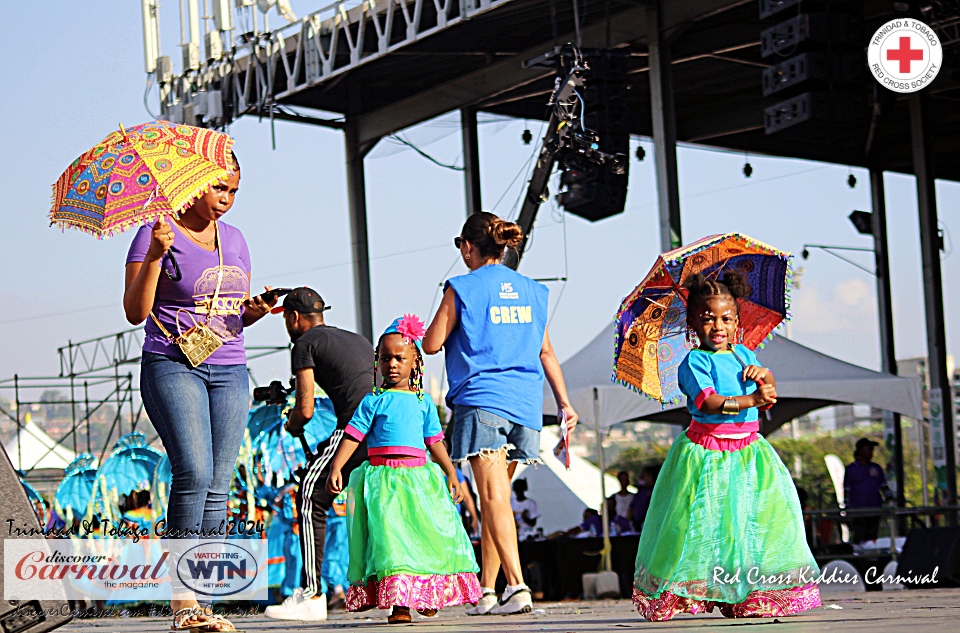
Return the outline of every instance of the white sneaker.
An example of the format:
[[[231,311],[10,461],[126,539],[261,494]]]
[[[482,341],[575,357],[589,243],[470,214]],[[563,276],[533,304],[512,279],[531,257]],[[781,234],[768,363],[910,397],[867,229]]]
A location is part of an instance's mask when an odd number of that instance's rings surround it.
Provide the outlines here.
[[[466,608],[466,614],[471,616],[484,615],[488,614],[493,607],[497,605],[497,598],[496,593],[491,591],[492,592],[485,592],[481,598],[475,606]]]
[[[520,585],[509,596],[505,595],[488,611],[493,615],[505,615],[527,613],[532,612],[532,596],[529,588],[525,585]]]
[[[283,620],[318,621],[327,620],[327,611],[326,596],[322,594],[316,599],[304,597],[302,588],[297,588],[292,595],[286,598],[282,604],[269,606],[264,610],[264,615],[271,618]]]

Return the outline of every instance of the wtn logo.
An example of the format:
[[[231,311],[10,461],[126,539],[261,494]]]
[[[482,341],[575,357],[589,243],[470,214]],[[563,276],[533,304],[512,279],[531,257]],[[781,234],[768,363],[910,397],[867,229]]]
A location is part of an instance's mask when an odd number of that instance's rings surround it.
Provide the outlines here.
[[[247,578],[247,560],[240,560],[238,564],[228,560],[213,561],[209,560],[201,560],[197,561],[188,559],[186,562],[191,577],[195,579],[212,580],[221,581],[225,579],[243,578]],[[215,570],[216,572],[216,578],[211,578]]]

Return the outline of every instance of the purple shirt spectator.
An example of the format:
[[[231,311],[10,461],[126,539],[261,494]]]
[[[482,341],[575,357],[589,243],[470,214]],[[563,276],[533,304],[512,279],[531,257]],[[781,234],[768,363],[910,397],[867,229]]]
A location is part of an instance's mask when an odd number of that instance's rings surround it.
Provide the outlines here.
[[[579,526],[582,536],[587,537],[598,537],[603,535],[603,526],[601,517],[596,514],[592,514],[585,519]]]
[[[153,312],[174,338],[194,325],[194,321],[205,322],[224,342],[204,363],[216,365],[245,365],[246,359],[243,341],[242,304],[249,292],[250,254],[243,235],[237,228],[219,221],[219,237],[223,255],[224,273],[216,305],[208,316],[207,304],[213,297],[216,288],[219,260],[217,252],[207,251],[195,243],[174,223],[170,222],[171,229],[176,232],[175,242],[171,248],[180,272],[178,276],[169,256],[165,256],[161,261],[162,272],[158,281]],[[164,336],[152,318],[148,317],[145,327],[144,351],[181,359],[185,358],[178,346]],[[132,242],[125,263],[143,262],[151,241],[154,222],[140,226]]]
[[[849,508],[864,508],[879,507],[883,505],[884,497],[884,491],[888,489],[883,468],[874,462],[865,463],[855,461],[846,466],[843,485],[845,493],[845,505]]]

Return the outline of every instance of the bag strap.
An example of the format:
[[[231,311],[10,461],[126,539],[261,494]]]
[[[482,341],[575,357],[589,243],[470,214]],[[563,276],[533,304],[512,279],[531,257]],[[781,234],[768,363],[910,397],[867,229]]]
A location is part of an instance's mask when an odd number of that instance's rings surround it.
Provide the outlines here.
[[[151,309],[150,316],[158,327],[162,333],[168,340],[173,341],[175,340],[171,334],[158,319]]]
[[[217,282],[214,294],[210,302],[206,321],[209,321],[209,317],[218,298],[221,287],[224,274],[223,260],[221,244],[219,236],[219,223],[215,221],[215,245],[218,255],[218,269]],[[151,309],[150,316],[156,324],[164,336],[171,341],[177,340],[165,327],[159,320]],[[179,311],[187,311],[180,308],[177,312],[176,323],[180,331]],[[193,325],[197,324],[195,317]]]
[[[219,223],[215,221],[215,244],[218,255],[218,271],[217,282],[214,295],[210,303],[207,319],[208,322],[214,306],[218,298],[224,274],[222,250],[222,246],[219,234]]]

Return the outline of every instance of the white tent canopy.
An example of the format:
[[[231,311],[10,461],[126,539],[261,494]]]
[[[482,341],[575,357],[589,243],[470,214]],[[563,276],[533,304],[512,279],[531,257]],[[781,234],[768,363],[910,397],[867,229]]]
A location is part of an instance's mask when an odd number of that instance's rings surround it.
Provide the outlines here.
[[[26,422],[21,428],[18,435],[3,446],[14,468],[23,471],[38,469],[64,469],[77,456],[74,452],[55,441],[28,416]]]
[[[583,510],[588,507],[599,510],[603,498],[598,467],[581,457],[571,454],[571,470],[566,470],[564,466],[553,454],[553,449],[559,441],[558,427],[545,427],[541,433],[540,442],[540,458],[544,463],[536,466],[520,466],[515,476],[526,478],[529,486],[529,496],[537,501],[541,517],[536,525],[544,529],[545,534],[571,528],[581,523]],[[619,491],[617,479],[611,475],[605,475],[606,491]]]
[[[772,419],[762,425],[762,431],[768,433],[790,420],[816,409],[839,403],[866,404],[879,409],[893,411],[914,419],[923,418],[921,385],[919,378],[905,378],[874,371],[833,358],[780,336],[774,336],[757,354],[761,363],[772,371],[777,380],[778,404],[771,409]],[[665,410],[655,401],[611,381],[614,346],[613,326],[594,338],[586,347],[561,365],[570,398],[582,421],[594,427],[594,392],[598,398],[599,422],[601,427],[607,427],[623,422],[640,419],[685,424],[689,421],[685,403]],[[549,385],[544,385],[544,416],[555,415],[556,407]]]

